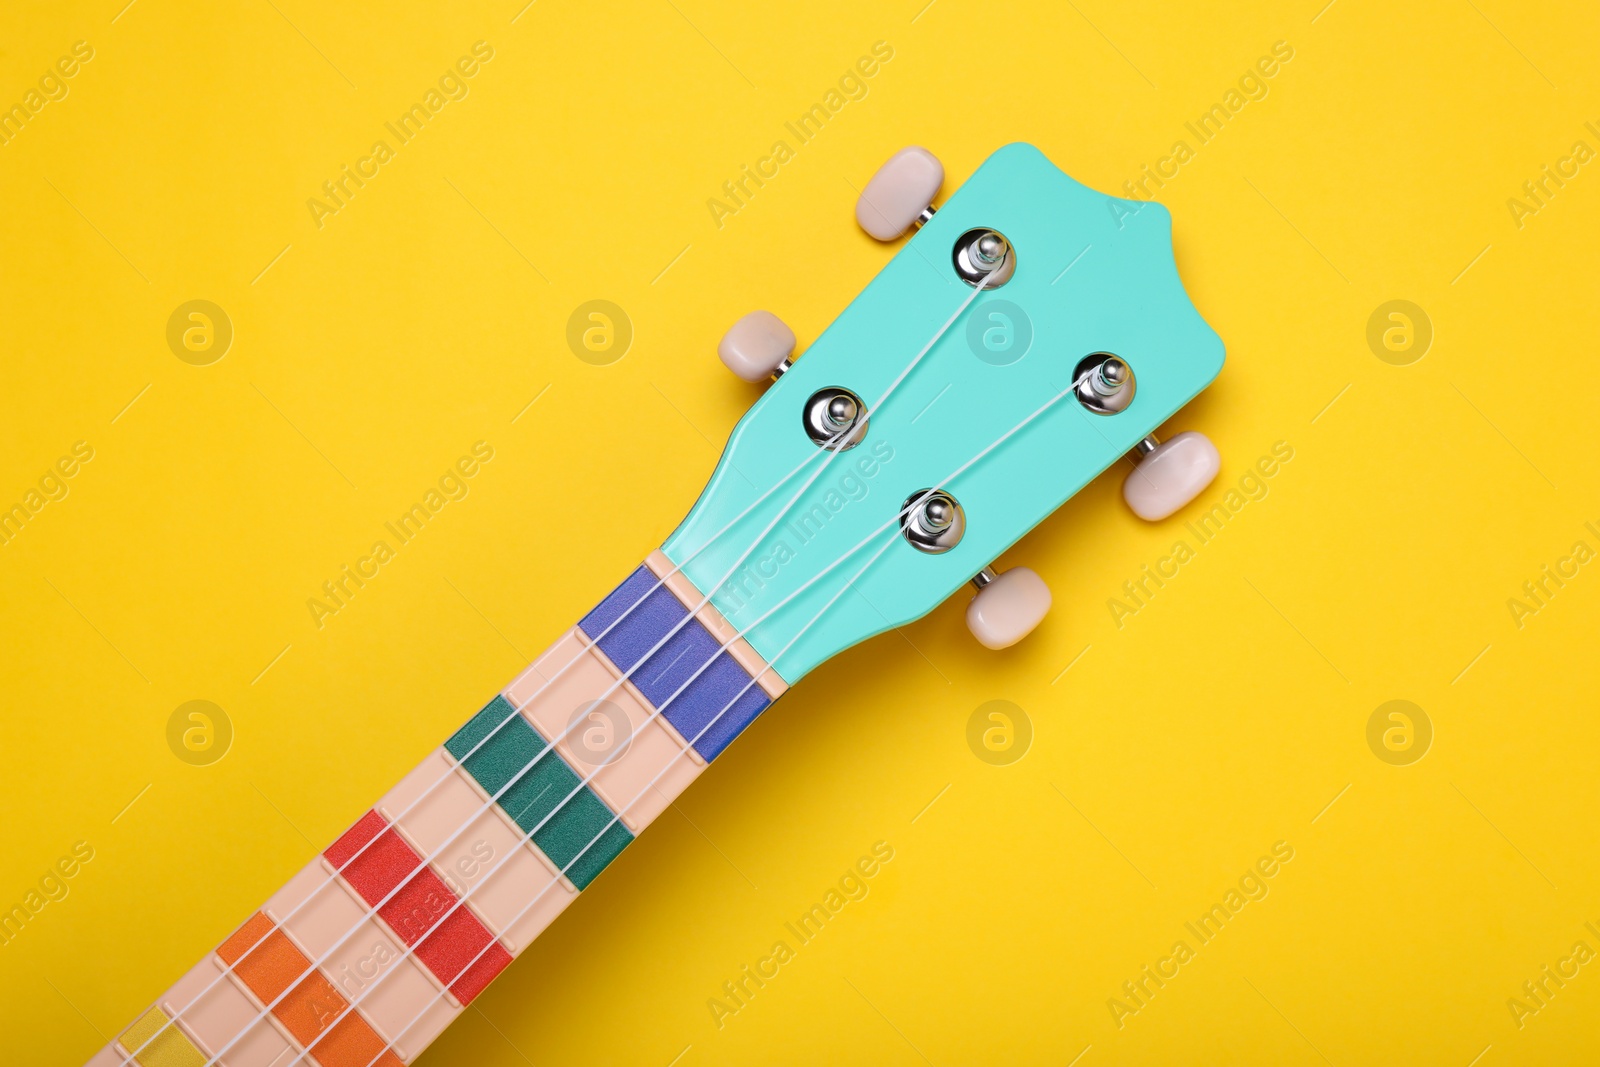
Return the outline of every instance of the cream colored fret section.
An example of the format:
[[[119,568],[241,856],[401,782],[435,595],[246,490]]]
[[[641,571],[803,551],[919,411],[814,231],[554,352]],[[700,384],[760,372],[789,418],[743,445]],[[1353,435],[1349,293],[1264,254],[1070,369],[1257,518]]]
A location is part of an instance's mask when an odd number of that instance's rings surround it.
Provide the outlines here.
[[[704,760],[622,675],[598,647],[586,648],[590,641],[579,628],[572,629],[504,691],[505,698],[520,708],[544,739],[553,742],[559,754],[635,835],[658,816],[704,769]]]
[[[274,923],[278,924],[309,960],[321,960],[320,971],[345,999],[356,1006],[400,1058],[409,1064],[462,1010],[452,996],[439,997],[444,988],[428,970],[380,920],[367,915],[369,906],[334,876],[334,868],[319,856],[267,901],[262,910]]]
[[[233,982],[221,977],[214,960],[207,959],[196,965],[157,1002],[169,1016],[178,1016],[207,1056],[213,1056],[241,1033],[246,1032],[220,1061],[223,1067],[279,1067],[292,1061],[291,1045],[271,1017],[263,1018],[247,995]]]
[[[219,973],[215,958],[206,958],[192,968],[158,1002],[170,1017],[178,1015],[206,1056],[214,1056],[241,1032],[246,1033],[221,1061],[227,1067],[276,1067],[291,1061],[291,1045],[272,1017],[262,1017],[255,1005],[234,983],[224,979],[217,981]]]
[[[431,754],[379,802],[378,811],[393,823],[420,856],[434,856],[433,868],[515,955],[531,943],[568,904],[578,892],[549,859],[517,830],[456,765],[442,748]]]
[[[232,1043],[225,1056],[217,1061],[218,1067],[286,1067],[294,1059],[292,1046],[270,1017],[263,1017],[258,1008],[238,986],[221,975],[214,955],[208,955],[158,998],[156,1006],[118,1039],[127,1043],[126,1051],[116,1043],[103,1047],[85,1067],[196,1067]],[[162,1030],[163,1021],[177,1019]]]

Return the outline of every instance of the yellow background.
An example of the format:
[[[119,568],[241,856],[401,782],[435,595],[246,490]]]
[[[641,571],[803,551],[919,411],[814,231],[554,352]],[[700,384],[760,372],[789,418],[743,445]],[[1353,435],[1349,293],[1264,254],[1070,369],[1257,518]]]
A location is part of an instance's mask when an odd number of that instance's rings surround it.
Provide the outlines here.
[[[1189,293],[1229,347],[1222,377],[1168,427],[1203,429],[1225,457],[1206,507],[1279,440],[1295,449],[1269,488],[1120,629],[1105,604],[1184,532],[1131,517],[1110,471],[1010,553],[1052,583],[1053,615],[1014,651],[986,653],[964,631],[965,595],[823,667],[766,715],[443,1038],[423,1063],[917,1063],[1563,1064],[1600,1058],[1600,965],[1591,963],[1519,1030],[1505,1003],[1600,924],[1594,650],[1600,571],[1592,562],[1519,629],[1506,604],[1600,520],[1594,448],[1600,164],[1590,163],[1519,229],[1505,202],[1600,122],[1593,6],[1473,0],[1138,5],[827,0],[792,6],[683,0],[392,5],[110,2],[9,5],[0,20],[0,100],[9,105],[80,38],[96,55],[0,154],[0,502],[9,508],[78,439],[96,456],[0,555],[4,712],[0,903],[14,902],[78,839],[97,855],[0,956],[0,1041],[7,1063],[76,1064],[137,1013],[667,536],[753,393],[717,365],[714,342],[743,311],[766,306],[812,339],[891,254],[854,227],[853,192],[903,143],[934,149],[955,186],[997,145],[1028,139],[1084,183],[1118,192],[1281,39],[1295,57],[1163,191]],[[496,456],[429,528],[320,631],[304,604],[478,439]],[[496,54],[422,134],[319,231],[305,204],[479,39]],[[1296,850],[1270,888],[1120,1030],[1106,1004],[1280,839]],[[880,839],[896,856],[828,928],[719,1031],[706,1003]],[[880,39],[895,58],[721,230],[704,203]],[[178,361],[164,340],[172,310],[197,297],[225,308],[236,334],[226,358],[203,368]],[[626,308],[636,337],[620,363],[591,367],[566,349],[567,315],[596,297]],[[237,734],[222,762],[193,768],[167,749],[167,717],[192,698],[224,707]],[[1367,348],[1368,315],[1397,297],[1425,308],[1436,337],[1419,363],[1391,367]],[[1420,763],[1391,767],[1367,748],[1367,719],[1391,698],[1424,708],[1436,737]],[[991,767],[966,746],[968,716],[994,698],[1023,707],[1035,737],[1020,762]]]

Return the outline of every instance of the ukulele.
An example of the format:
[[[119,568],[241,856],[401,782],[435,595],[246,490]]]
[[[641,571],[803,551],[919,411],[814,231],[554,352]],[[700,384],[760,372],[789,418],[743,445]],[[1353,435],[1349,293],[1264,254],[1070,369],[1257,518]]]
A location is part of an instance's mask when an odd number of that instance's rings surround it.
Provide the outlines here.
[[[820,663],[853,644],[922,616],[970,580],[969,628],[982,644],[998,650],[1022,640],[1044,617],[1052,598],[1042,578],[1023,566],[998,574],[987,564],[1125,453],[1136,462],[1122,495],[1141,518],[1157,521],[1191,501],[1218,473],[1219,453],[1202,434],[1150,435],[1220,372],[1224,346],[1185,296],[1172,254],[1169,212],[1159,204],[1108,197],[1075,182],[1029,144],[1001,148],[935,211],[944,168],[926,149],[904,148],[866,185],[855,210],[861,228],[884,242],[917,231],[799,360],[794,332],[765,310],[741,318],[718,345],[723,363],[748,382],[774,381],[737,425],[704,491],[677,529],[596,606],[99,1053],[89,1067],[290,1067],[391,1067],[412,1061],[761,713]]]

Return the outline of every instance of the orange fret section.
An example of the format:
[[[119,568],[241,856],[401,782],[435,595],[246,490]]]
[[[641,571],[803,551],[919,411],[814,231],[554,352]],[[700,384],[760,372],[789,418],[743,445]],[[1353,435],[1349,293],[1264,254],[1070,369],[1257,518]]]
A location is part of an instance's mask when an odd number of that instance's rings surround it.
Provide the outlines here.
[[[350,1004],[319,970],[306,974],[310,961],[265,914],[257,913],[218,948],[217,955],[264,1006],[290,990],[272,1010],[272,1014],[321,1067],[403,1067],[402,1063],[357,1009],[340,1016]]]

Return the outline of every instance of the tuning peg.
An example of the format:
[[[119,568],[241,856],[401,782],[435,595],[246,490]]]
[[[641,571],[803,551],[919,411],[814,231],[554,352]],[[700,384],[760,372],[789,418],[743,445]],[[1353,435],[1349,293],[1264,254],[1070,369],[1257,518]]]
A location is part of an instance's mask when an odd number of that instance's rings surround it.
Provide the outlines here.
[[[1050,608],[1052,599],[1048,586],[1037,573],[1027,567],[1017,566],[998,576],[991,568],[986,568],[972,580],[979,590],[968,606],[966,617],[968,628],[981,644],[991,649],[1003,649],[1020,641],[1036,628]]]
[[[1138,462],[1123,482],[1123,496],[1129,507],[1141,518],[1150,521],[1162,520],[1193,500],[1214,480],[1220,468],[1220,455],[1214,444],[1202,433],[1188,430],[1160,444],[1152,434],[1137,445]]]
[[[796,347],[796,336],[790,328],[772,313],[758,309],[747,314],[737,321],[722,338],[718,347],[719,358],[735,374],[746,381],[754,383],[779,376],[790,367],[789,357]]]
[[[893,241],[915,222],[921,224],[933,217],[932,202],[942,183],[944,172],[942,164],[933,154],[921,147],[912,146],[900,150],[878,169],[859,196],[855,212],[858,223],[868,234],[881,241]]]

